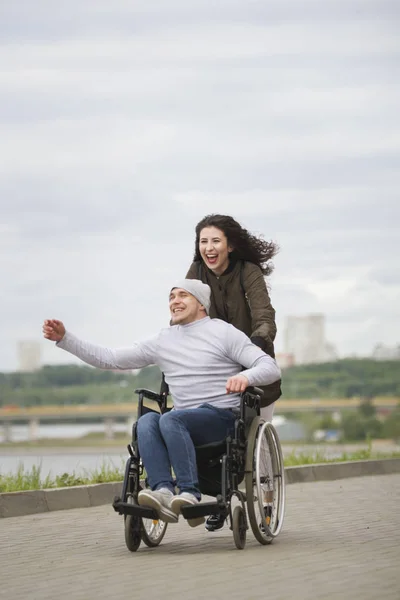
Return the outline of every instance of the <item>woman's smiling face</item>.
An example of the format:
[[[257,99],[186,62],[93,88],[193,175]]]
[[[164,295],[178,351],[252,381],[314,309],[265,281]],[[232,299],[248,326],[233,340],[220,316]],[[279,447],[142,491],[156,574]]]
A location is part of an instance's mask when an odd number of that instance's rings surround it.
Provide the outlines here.
[[[229,254],[233,249],[229,244],[226,236],[223,231],[213,226],[211,227],[206,227],[201,230],[199,238],[199,251],[202,258],[207,267],[214,272],[215,275],[219,276],[226,270],[229,265]]]

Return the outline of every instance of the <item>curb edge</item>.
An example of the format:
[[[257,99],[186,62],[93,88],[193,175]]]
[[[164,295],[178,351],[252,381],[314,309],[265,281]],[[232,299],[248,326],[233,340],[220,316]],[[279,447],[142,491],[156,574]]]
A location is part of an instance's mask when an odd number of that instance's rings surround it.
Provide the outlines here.
[[[122,482],[108,483],[30,491],[0,493],[0,519],[5,518],[29,515],[60,510],[68,510],[76,508],[87,508],[112,503],[114,496],[118,495],[121,491]],[[400,473],[400,458],[391,458],[387,459],[380,459],[331,463],[324,463],[289,467],[285,467],[285,476],[287,484],[316,482],[321,481],[331,481],[346,478],[373,475],[384,475]]]

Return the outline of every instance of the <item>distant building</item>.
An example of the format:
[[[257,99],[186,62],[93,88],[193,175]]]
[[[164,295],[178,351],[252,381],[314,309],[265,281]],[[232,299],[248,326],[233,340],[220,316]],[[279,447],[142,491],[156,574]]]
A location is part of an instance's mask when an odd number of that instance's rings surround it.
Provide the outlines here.
[[[335,349],[326,339],[325,334],[325,315],[321,314],[312,314],[303,316],[287,316],[284,334],[284,346],[285,354],[289,355],[293,355],[295,365],[308,364],[328,362],[336,360],[337,356]]]
[[[19,341],[17,345],[17,352],[18,370],[24,372],[33,372],[41,367],[41,343],[37,341],[30,340],[32,341],[24,340],[26,341]]]
[[[377,344],[374,349],[372,353],[372,358],[376,360],[400,360],[400,343],[396,346],[386,346],[382,344]]]
[[[277,353],[276,356],[276,360],[278,364],[278,366],[282,369],[290,367],[294,365],[295,363],[295,358],[293,354],[291,353]]]

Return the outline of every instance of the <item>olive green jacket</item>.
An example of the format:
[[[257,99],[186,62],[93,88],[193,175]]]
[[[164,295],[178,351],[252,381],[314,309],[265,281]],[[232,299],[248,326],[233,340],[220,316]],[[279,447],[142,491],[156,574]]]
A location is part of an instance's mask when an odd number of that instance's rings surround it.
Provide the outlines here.
[[[186,276],[189,279],[200,279],[211,287],[211,297],[210,318],[219,318],[233,325],[247,335],[257,345],[274,358],[275,356],[273,343],[276,335],[275,311],[272,306],[263,274],[260,268],[255,264],[244,261],[238,261],[230,266],[225,273],[218,277],[201,262],[196,261],[192,263]],[[280,381],[263,388],[264,394],[261,405],[267,406],[279,398],[281,394]]]

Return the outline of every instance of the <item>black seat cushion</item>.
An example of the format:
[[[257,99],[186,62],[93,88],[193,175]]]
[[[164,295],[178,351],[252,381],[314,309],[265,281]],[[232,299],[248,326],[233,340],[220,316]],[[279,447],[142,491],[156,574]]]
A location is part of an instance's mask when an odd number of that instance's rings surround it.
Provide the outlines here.
[[[199,485],[200,490],[203,495],[215,496],[221,493],[221,457],[226,453],[226,439],[196,447],[196,457],[198,473]]]
[[[222,492],[222,466],[219,459],[212,459],[206,463],[198,464],[198,478],[199,488],[202,494],[215,497]],[[238,485],[244,480],[244,471],[238,474]]]
[[[203,464],[198,466],[198,478],[199,488],[202,494],[202,495],[213,496],[215,497],[219,494],[221,494],[221,478],[222,470],[221,465],[219,461],[215,462],[211,462],[207,465]]]
[[[224,439],[219,441],[195,447],[196,453],[197,463],[203,463],[208,461],[212,459],[221,457],[226,451],[226,439]]]
[[[226,439],[196,447],[196,456],[198,472],[199,488],[203,495],[216,496],[221,493],[221,481],[222,469],[221,458],[226,453],[227,447]],[[239,476],[239,483],[243,480],[244,474]]]

